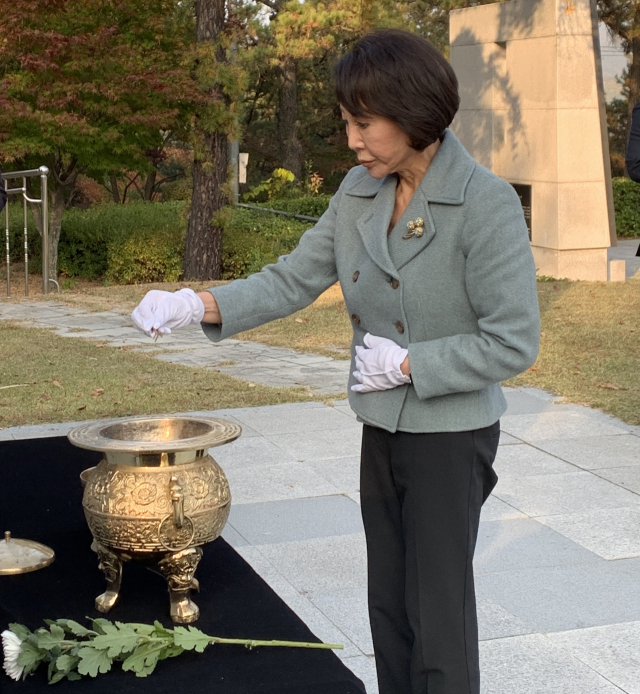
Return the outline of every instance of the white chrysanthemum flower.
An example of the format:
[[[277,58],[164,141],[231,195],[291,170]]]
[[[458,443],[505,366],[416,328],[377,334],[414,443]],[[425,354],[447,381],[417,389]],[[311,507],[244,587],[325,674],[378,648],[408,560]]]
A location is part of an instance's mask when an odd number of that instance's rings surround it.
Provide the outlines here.
[[[4,630],[1,635],[4,654],[4,669],[8,676],[17,681],[21,678],[24,668],[18,665],[17,661],[22,649],[21,647],[22,641],[16,634],[8,630]]]

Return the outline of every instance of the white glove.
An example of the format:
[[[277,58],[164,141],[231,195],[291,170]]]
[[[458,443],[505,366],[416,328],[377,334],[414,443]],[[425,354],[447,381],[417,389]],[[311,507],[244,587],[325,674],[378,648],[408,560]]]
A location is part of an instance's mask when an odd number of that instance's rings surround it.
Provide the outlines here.
[[[410,376],[405,376],[399,368],[408,354],[408,350],[401,347],[391,340],[366,333],[363,340],[366,347],[356,346],[356,355],[355,362],[357,370],[352,373],[358,384],[352,386],[351,391],[362,393],[391,389],[403,384],[412,382]]]
[[[192,289],[184,288],[174,293],[165,291],[155,290],[150,290],[131,314],[133,322],[137,328],[151,337],[155,337],[169,334],[173,329],[180,328],[202,321],[205,311],[204,303]]]

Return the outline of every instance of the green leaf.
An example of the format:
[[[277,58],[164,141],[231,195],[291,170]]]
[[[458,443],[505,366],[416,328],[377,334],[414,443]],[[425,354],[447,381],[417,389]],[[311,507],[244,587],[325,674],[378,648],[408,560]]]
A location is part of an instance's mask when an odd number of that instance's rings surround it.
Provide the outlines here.
[[[38,646],[43,649],[51,650],[62,643],[65,639],[66,635],[64,629],[56,624],[52,624],[49,631],[43,628],[36,631],[35,634],[38,640]]]
[[[60,619],[55,621],[56,623],[71,633],[77,636],[88,636],[94,633],[92,630],[88,629],[77,622],[73,620]]]
[[[71,681],[77,681],[82,679],[80,675],[76,672],[72,671],[67,674],[67,679]]]
[[[49,676],[49,684],[54,684],[60,681],[66,677],[67,673],[63,671],[58,670],[54,674]]]
[[[49,684],[54,684],[60,681],[69,675],[71,671],[75,668],[79,661],[78,657],[65,654],[60,656],[56,659],[51,661],[48,672],[48,676]]]
[[[99,672],[104,674],[110,670],[112,665],[112,658],[110,658],[106,650],[98,650],[92,647],[88,646],[80,649],[78,653],[80,660],[78,667],[78,673],[82,675],[89,675],[95,678]]]
[[[145,636],[149,636],[154,633],[157,628],[153,625],[138,623],[127,623],[128,626],[134,630],[137,634]],[[117,626],[121,624],[120,622],[116,622]]]
[[[24,675],[31,674],[38,666],[47,656],[47,652],[42,650],[30,640],[25,640],[22,644],[20,653],[17,659],[17,664],[24,668]]]
[[[159,656],[159,661],[164,659],[178,656],[184,652],[184,650],[181,646],[170,645],[161,652]]]
[[[9,623],[9,630],[11,631],[23,641],[27,639],[28,636],[32,634],[32,633],[28,628],[21,624],[17,623]]]
[[[101,626],[106,633],[95,637],[91,642],[94,648],[102,650],[107,649],[110,658],[114,658],[123,653],[127,653],[133,650],[137,645],[140,637],[129,625],[118,623],[116,625],[110,624]]]
[[[93,629],[100,634],[108,633],[104,629],[105,626],[108,627],[113,625],[110,621],[103,618],[97,618],[92,620],[91,619],[92,623]]]
[[[180,646],[185,650],[196,650],[196,652],[200,653],[204,652],[205,648],[212,643],[210,637],[194,627],[190,626],[188,628],[180,627],[176,627],[174,630],[174,642],[176,646]]]
[[[66,673],[75,667],[79,661],[79,657],[72,656],[67,654],[65,654],[58,657],[56,661],[55,660],[57,669]]]
[[[152,673],[155,668],[163,650],[165,650],[166,644],[160,643],[144,643],[137,647],[134,651],[123,663],[122,668],[125,671],[134,671],[137,677],[145,677]]]
[[[156,635],[161,636],[167,637],[173,639],[174,632],[170,629],[165,628],[157,619],[154,623],[154,630]]]

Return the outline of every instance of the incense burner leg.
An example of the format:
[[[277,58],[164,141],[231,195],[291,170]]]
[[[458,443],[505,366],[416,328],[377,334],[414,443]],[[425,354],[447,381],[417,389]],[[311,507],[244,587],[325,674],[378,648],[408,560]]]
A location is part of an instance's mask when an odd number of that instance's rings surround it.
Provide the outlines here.
[[[94,541],[91,548],[98,554],[99,562],[99,569],[104,572],[107,583],[107,590],[95,599],[95,606],[98,611],[106,613],[115,605],[119,597],[122,577],[122,560],[113,552],[98,543]]]
[[[167,580],[170,596],[170,615],[173,621],[180,624],[192,623],[198,619],[200,614],[199,607],[190,599],[190,592],[192,588],[199,588],[198,581],[193,577],[202,556],[202,551],[198,546],[167,555],[159,562],[158,567]]]

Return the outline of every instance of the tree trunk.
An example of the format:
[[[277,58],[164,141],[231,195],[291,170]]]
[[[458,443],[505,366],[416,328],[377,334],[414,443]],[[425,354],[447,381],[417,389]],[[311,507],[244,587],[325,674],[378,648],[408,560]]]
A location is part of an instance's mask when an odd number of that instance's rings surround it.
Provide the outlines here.
[[[635,37],[630,40],[632,50],[631,61],[629,66],[628,83],[629,90],[628,109],[627,142],[631,126],[631,118],[633,107],[640,99],[640,37]]]
[[[154,170],[149,173],[145,181],[144,192],[143,200],[147,201],[152,201],[153,199],[155,183],[156,181],[157,171]]]
[[[281,167],[290,170],[299,180],[302,175],[302,148],[299,136],[299,125],[297,106],[297,88],[296,61],[290,57],[283,57],[280,66],[280,80],[278,92],[278,108],[277,119],[280,148],[282,155]]]
[[[226,201],[226,195],[223,188],[227,177],[227,138],[224,132],[208,132],[202,123],[203,118],[197,118],[194,133],[197,143],[194,152],[192,199],[185,245],[185,254],[183,267],[185,279],[208,280],[216,280],[220,278],[222,261],[222,229],[215,221],[215,215],[222,208]],[[225,23],[225,0],[196,0],[196,41],[200,43],[207,42],[212,43],[217,41]],[[225,60],[224,48],[218,47],[215,58],[219,61]],[[212,99],[219,99],[222,89],[214,87],[211,91]]]
[[[111,192],[114,202],[118,204],[121,202],[120,197],[117,178],[114,176],[110,176],[109,180],[110,182]]]

